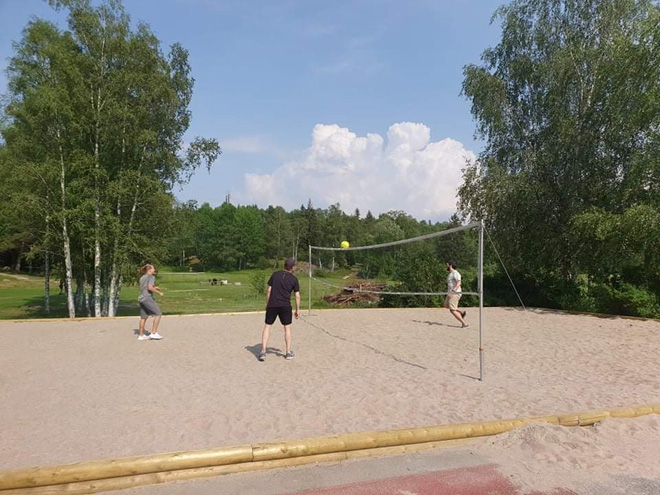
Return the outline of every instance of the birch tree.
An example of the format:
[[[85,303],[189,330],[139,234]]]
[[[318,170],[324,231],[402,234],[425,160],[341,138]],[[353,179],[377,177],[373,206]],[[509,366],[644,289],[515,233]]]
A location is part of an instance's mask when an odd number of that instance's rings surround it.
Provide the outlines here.
[[[559,272],[564,277],[572,278],[581,268],[575,263],[574,250],[593,247],[575,245],[571,226],[577,217],[593,208],[618,214],[640,202],[658,206],[657,163],[660,123],[660,8],[657,2],[646,0],[515,0],[497,10],[494,18],[502,21],[502,37],[497,45],[484,51],[481,65],[466,65],[463,92],[472,104],[472,111],[477,123],[477,136],[486,141],[486,148],[477,161],[466,166],[463,186],[459,190],[459,207],[464,215],[485,219],[511,265],[526,273]]]
[[[10,61],[8,70],[10,98],[6,111],[10,123],[2,130],[8,151],[16,162],[17,172],[31,180],[14,194],[22,193],[27,196],[37,196],[41,201],[32,202],[43,206],[39,212],[47,212],[50,227],[51,217],[59,226],[67,291],[67,306],[70,318],[75,316],[72,289],[72,265],[69,220],[71,202],[68,193],[69,183],[78,181],[78,164],[74,156],[77,138],[77,129],[72,117],[75,113],[74,101],[69,96],[76,93],[76,81],[80,80],[76,68],[76,56],[75,47],[70,38],[62,33],[52,23],[36,20],[29,23],[24,32],[22,40],[15,47],[15,55]]]
[[[28,24],[10,62],[9,74],[10,102],[6,108],[7,123],[3,131],[8,151],[20,164],[40,173],[43,192],[32,191],[48,206],[49,235],[41,231],[41,240],[52,237],[51,225],[56,223],[60,226],[61,253],[66,274],[69,315],[74,316],[73,278],[77,283],[78,310],[99,316],[116,314],[123,280],[137,263],[157,260],[168,234],[167,216],[172,212],[175,202],[171,191],[174,185],[186,182],[200,166],[210,167],[222,151],[215,139],[196,138],[184,146],[184,135],[189,127],[191,115],[188,109],[194,85],[186,49],[175,43],[165,55],[159,41],[145,24],[139,23],[134,30],[119,0],[105,0],[97,6],[86,0],[50,1],[54,8],[68,10],[68,30],[61,31],[51,23],[35,20]],[[92,282],[92,299],[88,305],[88,280]]]

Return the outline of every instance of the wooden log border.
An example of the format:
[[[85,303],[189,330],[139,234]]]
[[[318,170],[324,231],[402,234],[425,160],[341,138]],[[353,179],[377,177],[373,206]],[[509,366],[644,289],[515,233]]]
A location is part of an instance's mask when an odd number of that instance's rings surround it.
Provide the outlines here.
[[[499,434],[532,423],[547,423],[565,426],[588,426],[609,418],[632,418],[652,414],[660,414],[660,403],[639,406],[538,417],[530,417],[416,428],[348,434],[274,443],[256,444],[86,462],[65,465],[0,471],[0,495],[57,494],[83,494],[122,489],[143,485],[255,470],[294,466],[322,462],[346,460],[350,458],[403,453],[451,445],[474,438]]]

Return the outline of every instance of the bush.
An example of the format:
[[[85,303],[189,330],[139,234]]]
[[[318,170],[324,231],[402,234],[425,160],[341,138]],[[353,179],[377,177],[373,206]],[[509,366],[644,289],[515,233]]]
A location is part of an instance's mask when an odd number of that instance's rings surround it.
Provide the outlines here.
[[[330,272],[328,270],[319,268],[314,270],[313,275],[318,278],[326,278],[330,276]]]
[[[265,296],[266,292],[266,274],[261,271],[256,271],[250,275],[249,279],[253,294],[257,297],[261,296]]]
[[[557,300],[561,308],[569,311],[590,312],[597,312],[597,301],[590,292],[588,277],[585,275],[579,275],[573,281],[565,282],[563,285],[564,291],[558,294]]]
[[[265,258],[266,257],[260,257],[256,264],[256,267],[262,270],[266,269],[270,269],[273,266],[271,261]]]
[[[605,284],[600,284],[595,290],[600,312],[625,315],[647,317],[660,317],[660,306],[656,295],[642,287],[637,287],[631,284],[625,283],[618,288],[612,287]]]
[[[623,284],[617,295],[625,312],[621,314],[629,314],[637,316],[654,318],[660,316],[660,307],[657,296],[653,293],[644,288],[635,286],[630,284]]]

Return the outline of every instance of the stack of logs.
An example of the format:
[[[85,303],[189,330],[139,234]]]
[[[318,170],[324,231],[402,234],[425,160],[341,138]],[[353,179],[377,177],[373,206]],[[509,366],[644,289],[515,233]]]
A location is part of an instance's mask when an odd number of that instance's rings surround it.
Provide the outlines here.
[[[346,306],[358,303],[375,304],[380,301],[380,296],[371,292],[380,292],[386,289],[386,283],[362,281],[349,285],[338,294],[331,294],[324,296],[324,300],[333,305],[340,306]],[[358,292],[363,291],[372,291],[370,292]]]

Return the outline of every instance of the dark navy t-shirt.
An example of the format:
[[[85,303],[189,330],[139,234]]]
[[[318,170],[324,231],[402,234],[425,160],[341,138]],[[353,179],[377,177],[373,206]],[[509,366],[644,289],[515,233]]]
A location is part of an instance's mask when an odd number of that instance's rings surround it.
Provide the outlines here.
[[[296,276],[285,270],[283,270],[273,273],[268,281],[268,285],[271,286],[271,294],[267,306],[270,307],[291,307],[291,292],[300,292],[299,282]]]

